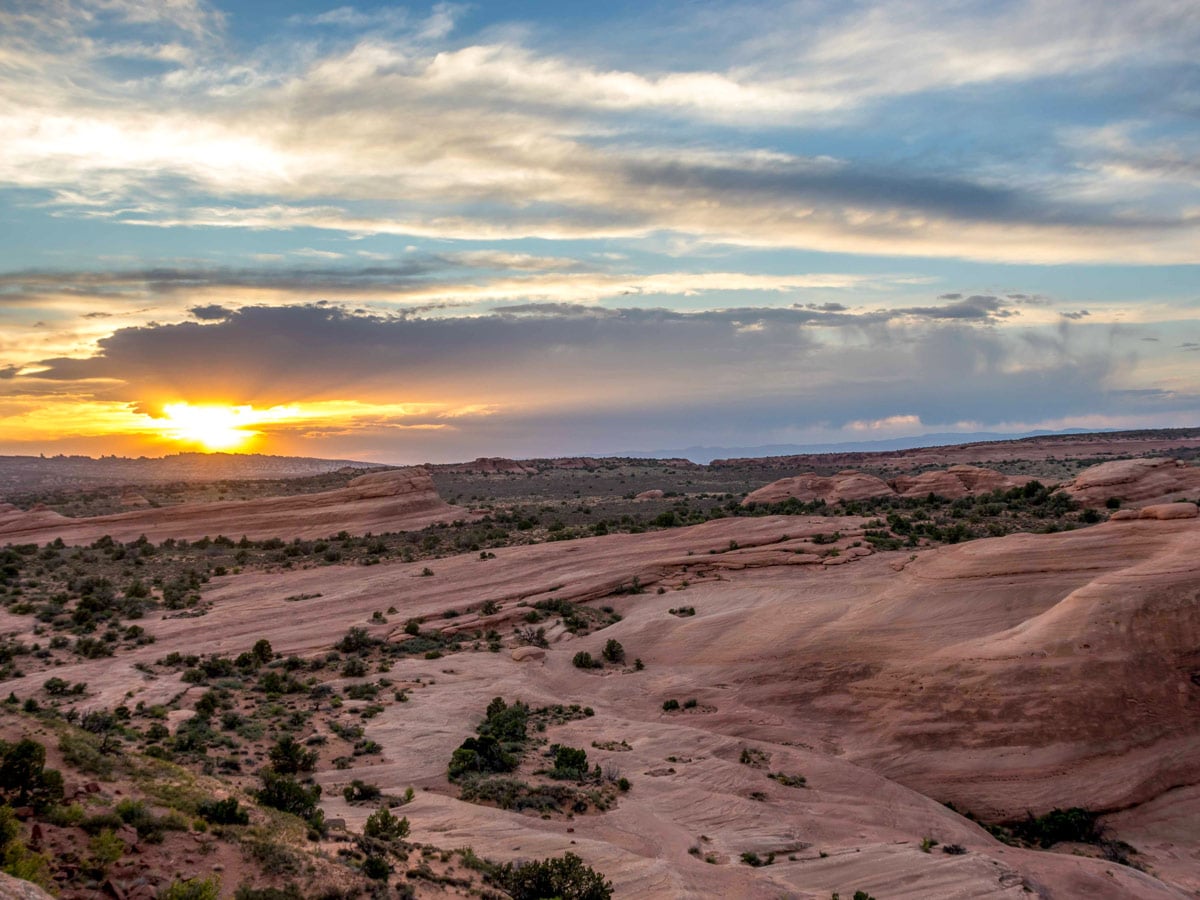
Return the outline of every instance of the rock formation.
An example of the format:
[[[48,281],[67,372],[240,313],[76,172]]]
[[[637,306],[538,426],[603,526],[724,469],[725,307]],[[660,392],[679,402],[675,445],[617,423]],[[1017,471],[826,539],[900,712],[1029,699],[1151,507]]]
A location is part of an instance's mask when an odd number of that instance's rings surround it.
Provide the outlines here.
[[[989,493],[996,490],[1003,491],[1022,486],[1035,479],[1027,476],[1010,476],[991,469],[965,465],[955,465],[946,469],[929,471],[916,476],[898,476],[891,483],[900,496],[923,496],[931,493],[951,499]]]
[[[810,473],[781,479],[751,493],[743,500],[743,505],[777,503],[792,498],[805,502],[821,500],[827,503],[837,503],[846,500],[857,500],[894,495],[894,489],[879,478],[863,473],[849,470],[827,477]]]
[[[947,469],[929,471],[916,476],[899,476],[889,483],[871,475],[849,469],[828,477],[810,473],[781,479],[751,493],[743,500],[743,505],[777,503],[792,498],[805,502],[820,500],[830,504],[840,502],[896,495],[907,497],[920,497],[932,493],[952,499],[1022,486],[1033,479],[1027,476],[1011,476],[989,469],[965,465],[955,465]]]
[[[1090,467],[1063,485],[1062,489],[1083,505],[1092,507],[1103,506],[1112,498],[1134,506],[1163,503],[1200,495],[1200,468],[1175,459],[1165,458],[1146,458],[1113,461]]]
[[[354,479],[344,488],[332,491],[249,500],[182,504],[157,508],[143,508],[111,515],[73,519],[39,507],[26,512],[6,504],[0,505],[0,543],[48,542],[60,537],[69,543],[89,543],[106,534],[120,541],[134,540],[144,534],[156,541],[172,538],[189,540],[220,534],[238,538],[262,539],[279,536],[310,538],[329,536],[343,530],[356,534],[421,528],[435,522],[468,517],[466,511],[446,504],[438,494],[428,471],[420,467],[370,473]]]

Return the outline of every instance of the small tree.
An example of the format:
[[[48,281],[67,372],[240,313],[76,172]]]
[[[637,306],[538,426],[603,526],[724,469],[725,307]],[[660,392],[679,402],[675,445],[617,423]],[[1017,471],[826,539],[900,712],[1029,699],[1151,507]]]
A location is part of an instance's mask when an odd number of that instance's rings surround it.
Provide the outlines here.
[[[410,832],[410,823],[406,817],[400,818],[395,817],[386,806],[381,806],[377,811],[369,816],[364,827],[364,835],[367,837],[390,842],[406,838]]]
[[[316,750],[306,750],[294,737],[287,735],[279,740],[269,751],[269,757],[271,765],[275,772],[286,775],[297,774],[303,772],[311,772],[315,768],[318,756]]]
[[[256,794],[258,801],[264,805],[307,819],[312,819],[318,811],[317,804],[321,794],[321,789],[319,785],[308,788],[291,778],[266,769],[262,774],[263,786]]]
[[[251,651],[252,656],[257,660],[260,665],[264,665],[269,662],[274,658],[274,654],[272,646],[266,638],[257,640]]]
[[[587,755],[585,750],[558,745],[553,746],[554,754],[554,769],[551,774],[558,778],[581,780],[587,774]]]
[[[605,661],[616,664],[623,663],[625,659],[625,652],[623,647],[619,642],[614,639],[609,639],[606,643],[602,652],[602,655]]]

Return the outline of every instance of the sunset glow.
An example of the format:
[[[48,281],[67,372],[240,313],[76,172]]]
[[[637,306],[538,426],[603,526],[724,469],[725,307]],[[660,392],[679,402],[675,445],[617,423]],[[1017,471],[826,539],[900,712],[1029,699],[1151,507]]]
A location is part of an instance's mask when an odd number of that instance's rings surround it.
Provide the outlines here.
[[[198,444],[211,451],[227,451],[236,449],[258,434],[246,426],[261,420],[254,416],[251,407],[191,406],[186,403],[175,403],[164,406],[164,413],[167,423],[163,431],[164,436],[178,441]]]
[[[896,2],[565,4],[174,0],[22,0],[0,4],[0,224],[0,454],[159,454],[198,450],[417,463],[495,456],[528,457],[836,443],[972,431],[1009,434],[1098,422],[1114,428],[1192,425],[1200,414],[1200,136],[1192,116],[1200,17],[1188,0]]]

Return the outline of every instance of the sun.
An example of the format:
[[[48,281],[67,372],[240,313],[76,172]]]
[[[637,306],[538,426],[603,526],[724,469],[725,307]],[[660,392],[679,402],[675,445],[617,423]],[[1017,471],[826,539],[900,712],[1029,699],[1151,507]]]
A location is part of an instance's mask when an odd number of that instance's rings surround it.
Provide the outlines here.
[[[223,451],[237,449],[258,433],[245,427],[253,422],[250,407],[234,407],[215,405],[195,406],[182,402],[164,405],[163,412],[167,421],[163,431],[164,436],[178,441],[199,444],[210,451]]]

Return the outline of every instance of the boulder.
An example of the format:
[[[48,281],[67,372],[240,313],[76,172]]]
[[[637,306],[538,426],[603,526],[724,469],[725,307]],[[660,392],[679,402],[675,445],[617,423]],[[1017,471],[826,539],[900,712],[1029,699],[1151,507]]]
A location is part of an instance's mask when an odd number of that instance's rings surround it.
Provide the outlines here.
[[[512,651],[511,656],[513,660],[519,662],[544,660],[546,653],[544,649],[527,646],[517,648]]]
[[[1139,518],[1143,519],[1166,520],[1195,518],[1200,514],[1200,508],[1195,503],[1185,502],[1175,502],[1171,503],[1151,505],[1145,507],[1140,510]]]

